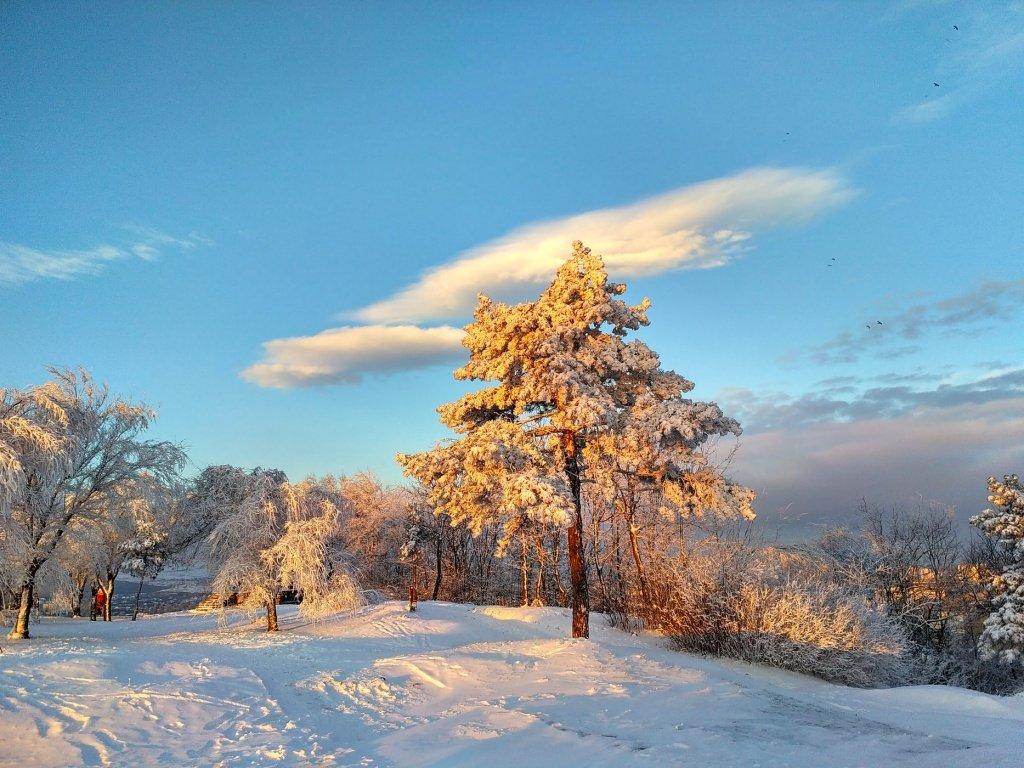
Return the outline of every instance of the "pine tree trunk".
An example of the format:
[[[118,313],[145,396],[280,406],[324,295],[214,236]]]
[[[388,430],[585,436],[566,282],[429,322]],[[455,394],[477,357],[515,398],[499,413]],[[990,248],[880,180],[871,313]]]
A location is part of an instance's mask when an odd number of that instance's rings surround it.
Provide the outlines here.
[[[135,596],[132,616],[131,620],[136,622],[139,611],[139,605],[142,588],[143,586],[144,576],[140,575],[139,585]]]
[[[34,581],[34,572],[21,587],[20,598],[18,612],[14,626],[7,636],[9,640],[30,639],[29,626],[29,621],[33,599]]]
[[[442,538],[439,534],[436,540],[436,576],[431,600],[437,601],[442,581]]]
[[[279,631],[276,598],[272,598],[267,604],[267,631],[271,632]]]
[[[565,461],[565,469],[573,499],[574,509],[573,519],[567,533],[568,553],[572,599],[572,638],[589,638],[589,593],[584,555],[581,486],[576,438],[575,434],[567,432],[562,434],[562,442]]]
[[[528,585],[528,577],[529,573],[528,566],[528,558],[526,537],[520,532],[520,605],[524,607],[529,606]]]

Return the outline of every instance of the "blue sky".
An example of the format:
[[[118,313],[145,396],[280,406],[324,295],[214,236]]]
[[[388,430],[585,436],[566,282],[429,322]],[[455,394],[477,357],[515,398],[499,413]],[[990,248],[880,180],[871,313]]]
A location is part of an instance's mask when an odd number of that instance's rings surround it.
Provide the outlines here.
[[[650,296],[652,324],[643,335],[667,364],[697,382],[696,396],[721,400],[748,425],[731,472],[760,490],[762,520],[800,530],[844,516],[862,495],[879,502],[953,504],[965,515],[984,503],[984,476],[1023,469],[1024,440],[1024,3],[755,4],[306,4],[3,4],[0,13],[0,306],[0,383],[19,386],[41,380],[46,365],[84,365],[117,389],[160,408],[159,435],[186,441],[194,462],[278,466],[293,475],[370,469],[397,481],[393,453],[426,448],[443,435],[433,408],[462,391],[449,377],[464,297],[482,289],[517,298],[535,293],[559,242],[581,237],[603,251],[634,297]],[[420,284],[405,304],[388,300]]]

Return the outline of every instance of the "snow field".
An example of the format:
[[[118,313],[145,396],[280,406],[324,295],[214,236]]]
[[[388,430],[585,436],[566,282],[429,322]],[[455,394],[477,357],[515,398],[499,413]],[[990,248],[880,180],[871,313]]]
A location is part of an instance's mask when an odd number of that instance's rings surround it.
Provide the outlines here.
[[[567,610],[503,608],[424,602],[413,615],[393,601],[310,623],[284,608],[282,633],[267,634],[236,612],[221,626],[215,616],[180,613],[109,624],[51,619],[36,627],[33,641],[5,644],[0,665],[0,765],[24,767],[89,765],[129,766],[634,766],[915,766],[1020,766],[1024,757],[1024,697],[1002,698],[940,686],[867,691],[836,686],[794,674],[666,651],[656,638],[634,637],[606,627],[595,615],[592,641],[567,639]]]

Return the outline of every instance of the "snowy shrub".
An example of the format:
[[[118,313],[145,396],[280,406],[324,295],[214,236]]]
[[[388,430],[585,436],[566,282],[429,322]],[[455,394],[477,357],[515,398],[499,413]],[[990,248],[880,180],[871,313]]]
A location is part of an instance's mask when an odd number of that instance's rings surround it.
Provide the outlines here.
[[[343,546],[341,521],[345,500],[328,485],[312,479],[294,484],[288,482],[284,473],[276,470],[255,470],[250,473],[232,466],[208,467],[201,476],[196,504],[217,508],[217,520],[207,541],[207,561],[214,575],[213,590],[224,598],[237,593],[239,606],[254,612],[266,610],[268,631],[278,630],[277,605],[281,591],[291,588],[301,595],[300,613],[314,617],[361,605],[361,591],[349,571],[346,553]]]
[[[961,686],[995,694],[1009,694],[1019,690],[1024,670],[1000,659],[998,655],[979,652],[983,618],[992,612],[992,592],[987,585],[1012,562],[1012,553],[997,540],[980,537],[964,543],[948,510],[938,508],[881,510],[864,504],[861,508],[865,525],[859,533],[842,530],[828,532],[807,552],[831,572],[832,579],[858,589],[876,607],[902,626],[908,637],[911,669],[907,682]]]
[[[666,634],[675,648],[710,655],[724,656],[814,675],[833,682],[862,687],[892,685],[905,681],[908,674],[907,639],[900,625],[870,605],[861,592],[828,577],[828,571],[803,558],[782,555],[775,550],[752,548],[744,544],[716,541],[708,545],[690,548],[679,557],[657,559],[650,564],[652,604],[637,607],[638,616],[648,628]],[[634,605],[640,604],[639,594],[633,596]]]

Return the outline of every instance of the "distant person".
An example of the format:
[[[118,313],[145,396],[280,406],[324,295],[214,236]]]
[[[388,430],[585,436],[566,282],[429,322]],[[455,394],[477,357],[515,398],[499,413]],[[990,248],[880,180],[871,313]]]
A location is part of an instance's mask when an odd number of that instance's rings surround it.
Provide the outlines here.
[[[95,621],[97,613],[97,596],[98,588],[96,584],[93,584],[90,591],[90,620]]]
[[[107,597],[105,591],[101,585],[97,590],[95,598],[95,613],[102,617],[104,621],[107,620],[107,615],[105,610]]]

